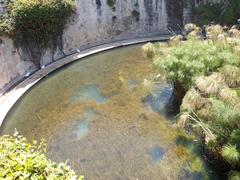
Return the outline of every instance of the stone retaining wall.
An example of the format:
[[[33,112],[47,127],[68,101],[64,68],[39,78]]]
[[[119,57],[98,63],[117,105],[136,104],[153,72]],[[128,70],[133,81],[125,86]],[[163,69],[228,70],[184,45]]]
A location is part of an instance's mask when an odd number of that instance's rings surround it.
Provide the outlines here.
[[[68,23],[69,24],[63,35],[63,50],[65,54],[70,54],[76,52],[77,49],[85,49],[93,46],[131,38],[147,37],[168,34],[168,28],[170,27],[175,30],[179,30],[178,24],[183,25],[183,9],[179,9],[176,5],[173,0],[117,0],[113,6],[108,5],[106,0],[76,0],[77,6],[77,14],[73,21]],[[29,72],[37,69],[29,61],[22,61],[27,60],[24,55],[20,53],[14,48],[12,40],[5,37],[0,37],[0,91],[7,88],[16,82]],[[55,52],[48,51],[42,59],[42,64],[48,64],[64,55],[58,50]],[[4,3],[0,3],[0,12],[5,13]],[[186,13],[188,12],[185,7],[185,16],[188,17]]]

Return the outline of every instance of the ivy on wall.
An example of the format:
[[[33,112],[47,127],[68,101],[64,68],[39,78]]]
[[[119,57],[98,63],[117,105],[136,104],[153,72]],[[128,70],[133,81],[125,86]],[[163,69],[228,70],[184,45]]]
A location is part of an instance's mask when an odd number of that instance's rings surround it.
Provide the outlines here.
[[[75,1],[71,0],[8,0],[6,4],[7,13],[0,17],[0,33],[10,36],[14,41],[15,46],[21,49],[25,55],[31,61],[37,66],[40,66],[42,57],[45,53],[48,48],[54,50],[58,47],[62,50],[62,44],[61,42],[63,30],[75,11]]]

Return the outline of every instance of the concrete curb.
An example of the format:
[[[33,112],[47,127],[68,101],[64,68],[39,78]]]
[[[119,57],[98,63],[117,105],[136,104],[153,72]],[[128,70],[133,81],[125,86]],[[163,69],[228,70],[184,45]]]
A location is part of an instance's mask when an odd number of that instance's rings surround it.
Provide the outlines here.
[[[164,41],[168,40],[171,36],[155,36],[157,37],[144,38],[140,38],[128,40],[124,40],[110,43],[93,47],[79,52],[80,53],[73,54],[63,58],[50,64],[43,69],[41,69],[37,71],[14,87],[12,87],[10,91],[0,96],[0,126],[1,126],[7,114],[17,101],[34,85],[47,75],[63,66],[80,59],[97,53],[116,48],[136,44],[148,42],[159,41]]]

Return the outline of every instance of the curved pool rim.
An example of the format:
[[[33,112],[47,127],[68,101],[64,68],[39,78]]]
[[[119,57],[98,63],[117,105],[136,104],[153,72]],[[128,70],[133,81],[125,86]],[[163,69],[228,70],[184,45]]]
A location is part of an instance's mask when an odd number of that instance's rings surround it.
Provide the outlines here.
[[[2,126],[3,122],[7,115],[13,107],[24,95],[24,94],[37,84],[38,82],[52,73],[57,71],[62,68],[74,62],[82,60],[84,58],[106,51],[119,48],[122,47],[144,43],[151,42],[164,42],[170,39],[170,36],[154,36],[156,37],[141,38],[137,38],[125,40],[121,40],[97,46],[93,46],[83,50],[77,53],[69,55],[60,59],[49,64],[44,68],[36,71],[34,73],[27,77],[22,79],[20,83],[12,85],[9,89],[11,89],[10,90],[2,94],[0,94],[0,127]]]

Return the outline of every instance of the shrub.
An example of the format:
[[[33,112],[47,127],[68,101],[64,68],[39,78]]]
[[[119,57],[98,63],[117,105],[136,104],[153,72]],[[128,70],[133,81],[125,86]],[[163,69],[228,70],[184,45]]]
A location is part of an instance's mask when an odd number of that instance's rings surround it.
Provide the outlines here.
[[[238,163],[240,160],[240,153],[237,148],[236,146],[232,145],[228,144],[230,145],[225,145],[222,150],[222,155],[229,163],[234,164]]]
[[[190,24],[185,26],[187,34],[186,41],[181,41],[181,38],[177,37],[171,38],[167,45],[148,44],[143,47],[143,50],[153,62],[154,66],[159,73],[164,75],[174,84],[174,90],[173,94],[177,97],[183,98],[181,102],[181,111],[182,115],[177,123],[178,127],[186,128],[189,133],[189,126],[196,135],[200,137],[209,156],[213,156],[213,161],[223,165],[228,164],[232,171],[240,168],[240,90],[239,77],[240,59],[238,49],[240,42],[239,30],[232,28],[227,32],[219,25],[213,25],[205,27],[207,40],[198,36],[201,32],[197,26]],[[230,175],[235,178],[236,173]],[[178,92],[183,95],[178,97]]]
[[[239,68],[235,66],[229,65],[227,65],[223,67],[220,72],[222,73],[224,77],[226,82],[229,86],[230,87],[235,88],[240,86],[240,68]]]
[[[38,146],[37,144],[34,140],[33,144],[27,143],[25,138],[17,134],[13,136],[7,135],[0,137],[0,179],[37,179],[41,180],[48,179],[73,180],[78,178],[74,171],[70,169],[70,168],[66,163],[62,163],[58,164],[47,159],[45,155],[45,144],[43,140]],[[83,180],[82,175],[79,179]]]
[[[173,43],[171,39],[168,47],[161,47],[153,45],[148,44],[144,49],[148,56],[153,60],[153,64],[156,69],[165,74],[167,78],[171,80],[176,84],[181,84],[186,91],[192,86],[195,81],[197,77],[209,75],[214,72],[218,71],[222,66],[227,65],[236,66],[236,67],[240,65],[240,60],[239,56],[235,53],[234,49],[237,44],[232,44],[234,43],[226,41],[227,37],[223,39],[218,35],[221,35],[222,31],[220,26],[210,26],[206,28],[207,30],[207,34],[210,39],[206,40],[202,40],[198,38],[190,38],[186,41],[183,42]],[[195,29],[199,29],[198,28],[194,26]]]
[[[40,62],[42,57],[47,49],[50,48],[54,51],[57,46],[61,49],[61,36],[66,25],[74,11],[74,7],[73,2],[75,1],[69,0],[17,0],[13,1],[9,0],[7,4],[7,13],[1,17],[1,21],[0,30],[4,33],[10,36],[14,39],[15,45],[17,48],[21,48],[28,57],[35,65],[40,66]]]

